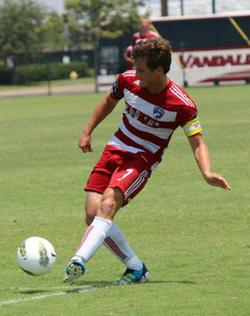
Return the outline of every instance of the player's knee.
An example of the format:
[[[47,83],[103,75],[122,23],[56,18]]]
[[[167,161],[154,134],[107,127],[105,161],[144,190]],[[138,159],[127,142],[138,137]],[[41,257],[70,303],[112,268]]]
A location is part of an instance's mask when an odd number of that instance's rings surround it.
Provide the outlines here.
[[[97,214],[99,216],[109,219],[113,219],[114,216],[117,210],[122,206],[123,200],[123,194],[119,189],[115,188],[114,189],[108,188],[104,193],[102,197],[102,200],[98,209]]]
[[[115,215],[116,207],[116,203],[114,199],[115,198],[109,197],[104,197],[101,203],[100,207],[98,211],[98,214],[108,218],[113,217],[114,213]]]

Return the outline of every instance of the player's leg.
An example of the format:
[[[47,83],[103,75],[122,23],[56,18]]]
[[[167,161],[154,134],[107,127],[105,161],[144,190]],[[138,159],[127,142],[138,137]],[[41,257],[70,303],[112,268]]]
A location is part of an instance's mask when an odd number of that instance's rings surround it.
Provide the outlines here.
[[[84,260],[87,261],[87,258],[82,258],[81,255],[77,256],[79,250],[81,252],[82,247],[85,247],[85,242],[91,230],[95,227],[94,232],[97,226],[104,226],[107,231],[111,225],[109,221],[104,221],[98,220],[98,218],[94,221],[95,217],[97,214],[97,210],[100,205],[102,201],[102,195],[109,183],[113,170],[108,164],[112,156],[112,153],[105,149],[102,155],[90,174],[88,181],[85,187],[86,192],[86,205],[88,205],[86,216],[86,221],[88,225],[93,224],[86,231],[83,237],[74,257],[72,257],[66,268],[65,281],[72,284],[78,278],[85,272],[85,264]]]
[[[87,192],[87,199],[89,202],[93,201],[93,205],[97,205],[96,211],[96,215],[94,219],[86,231],[83,237],[80,245],[77,250],[75,256],[71,260],[67,267],[65,277],[65,281],[72,284],[78,278],[84,273],[85,269],[85,263],[92,257],[99,247],[103,244],[104,240],[108,235],[109,231],[112,226],[112,221],[118,209],[122,206],[123,202],[123,193],[119,189],[115,188],[107,188],[104,192],[98,204],[96,197],[92,192]],[[88,220],[94,215],[94,208],[91,208]]]
[[[135,272],[137,274],[142,272],[142,278],[148,272],[142,262],[138,258],[129,246],[123,234],[117,225],[113,224],[109,230],[108,228],[110,223],[108,222],[111,214],[112,204],[116,204],[109,194],[102,195],[94,192],[88,192],[86,202],[86,221],[89,226],[90,222],[92,227],[87,230],[77,251],[78,256],[71,259],[75,259],[74,264],[77,268],[71,276],[66,270],[66,278],[69,282],[73,281],[81,275],[85,270],[84,261],[87,261],[100,246],[94,238],[91,243],[91,239],[88,235],[93,236],[93,227],[100,232],[100,230],[109,231],[105,239],[106,243],[109,248],[120,260],[126,264],[128,268],[124,274],[124,276]],[[125,169],[118,168],[117,170],[116,179],[122,183],[125,178],[129,179],[122,188],[122,190],[118,190],[114,184],[115,179],[113,179],[113,187],[120,198],[119,207],[123,204],[125,204],[139,192],[147,181],[146,171],[144,170],[138,174],[135,173],[139,170],[135,170],[131,171],[130,164]],[[110,159],[106,157],[107,152],[104,153],[96,167],[93,171],[85,188],[87,190],[103,192],[104,188],[110,179],[108,173],[102,170],[106,167],[105,162]],[[72,260],[68,265],[67,270],[72,265]],[[102,240],[99,233],[98,241]],[[137,165],[133,160],[131,165]],[[91,247],[93,241],[94,248]],[[88,237],[88,243],[85,242]],[[125,196],[126,200],[124,200],[124,192]],[[95,217],[96,214],[100,216]],[[107,169],[106,171],[111,171]],[[138,282],[138,277],[136,279]]]
[[[117,257],[126,264],[127,268],[121,279],[115,283],[118,284],[132,284],[132,283],[145,281],[150,277],[147,269],[143,262],[139,259],[128,244],[124,235],[117,225],[113,223],[109,230],[105,230],[102,222],[100,226],[99,220],[103,221],[107,219],[111,221],[117,211],[124,203],[124,193],[116,187],[114,188],[107,188],[102,197],[100,205],[96,202],[97,207],[96,212],[97,215],[94,219],[89,228],[93,227],[90,232],[86,232],[82,243],[76,253],[77,256],[83,258],[83,262],[87,262],[95,252],[101,245],[104,242]],[[136,180],[129,187],[133,186],[137,189],[129,191],[132,193],[127,195],[127,198],[134,196],[140,191],[147,181],[147,177],[139,177],[140,181]],[[95,202],[90,202],[92,201],[91,197],[95,196],[92,192],[88,192],[86,201],[91,204],[87,210],[87,217],[90,221],[95,211],[93,208]],[[139,185],[135,185],[138,181]]]
[[[127,156],[122,153],[114,155],[107,150],[106,149],[90,176],[87,184],[85,188],[87,192],[86,199],[86,223],[90,225],[97,214],[97,210],[102,200],[102,196],[101,192],[103,192],[107,186],[114,188],[119,187],[122,192],[126,195],[126,201],[123,200],[123,205],[127,204],[128,200],[133,198],[143,187],[146,183],[149,172],[146,171],[147,165],[144,159],[140,158],[136,159],[131,159],[131,156]],[[128,244],[120,228],[115,224],[113,224],[109,232],[109,234],[104,243],[114,254],[117,258],[125,264],[128,268],[138,270],[142,268],[142,262],[136,255]],[[84,241],[85,237],[81,240]]]
[[[138,258],[129,245],[124,235],[120,229],[115,223],[110,230],[109,235],[105,240],[105,244],[116,256],[122,262],[127,266],[127,269],[120,280],[115,284],[128,284],[145,281],[149,278],[149,273],[143,262]],[[118,187],[124,194],[124,198],[123,205],[125,205],[141,191],[147,182],[150,175],[150,171],[144,159],[138,158],[139,159],[128,160],[116,169],[112,176],[109,187]]]
[[[108,237],[106,237],[104,241],[104,245],[123,263],[130,269],[138,270],[142,269],[143,263],[137,256],[131,248],[128,243],[123,233],[117,224],[113,222]],[[88,226],[92,223],[97,213],[98,206],[101,202],[102,198],[102,194],[97,193],[89,191],[86,195],[85,205],[86,213],[86,222]]]
[[[106,237],[107,237],[112,226],[112,221],[118,209],[122,206],[123,200],[123,193],[119,189],[115,188],[107,188],[104,192],[102,196],[101,202],[97,206],[96,215],[85,233],[81,244],[76,252],[76,256],[82,257],[85,262],[89,261],[89,260],[101,245]],[[87,199],[90,203],[91,197],[92,196],[91,192],[87,192]]]
[[[118,259],[129,268],[137,270],[141,270],[143,263],[137,256],[128,243],[126,239],[124,234],[117,224],[113,223],[111,229],[110,229],[108,237],[105,238],[104,243],[104,244],[115,256]]]
[[[108,237],[106,237],[104,241],[104,245],[123,263],[130,269],[140,270],[143,264],[141,260],[137,256],[131,248],[128,243],[123,233],[117,224],[113,222]],[[102,198],[102,194],[91,191],[88,191],[86,195],[85,204],[86,219],[85,220],[88,227],[92,223],[97,213],[97,210],[101,202]]]
[[[71,259],[67,266],[66,270],[65,275],[64,281],[73,284],[80,276],[84,274],[85,270],[85,264],[83,260],[83,258],[79,257],[75,254]],[[98,205],[101,203],[102,195],[102,194],[90,191],[91,192],[87,192],[85,201],[85,208],[86,212],[85,215],[85,220],[88,226],[91,224],[97,212]],[[80,248],[84,240],[85,236],[86,235],[84,235],[76,251]]]

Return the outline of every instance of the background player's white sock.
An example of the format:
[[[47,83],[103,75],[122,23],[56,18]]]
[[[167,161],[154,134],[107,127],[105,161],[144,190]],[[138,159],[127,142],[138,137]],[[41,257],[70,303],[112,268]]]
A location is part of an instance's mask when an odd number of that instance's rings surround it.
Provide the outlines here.
[[[75,255],[78,256],[82,257],[85,262],[87,262],[101,245],[103,244],[104,240],[108,235],[109,230],[112,226],[112,221],[110,220],[105,219],[101,217],[95,216],[94,220],[93,221],[86,231],[82,239],[79,247],[77,250]]]
[[[129,268],[135,270],[141,270],[143,265],[141,260],[138,258],[129,245],[123,233],[119,227],[114,223],[113,222],[111,229],[109,230],[108,237],[106,237],[104,241],[104,245],[122,262]]]

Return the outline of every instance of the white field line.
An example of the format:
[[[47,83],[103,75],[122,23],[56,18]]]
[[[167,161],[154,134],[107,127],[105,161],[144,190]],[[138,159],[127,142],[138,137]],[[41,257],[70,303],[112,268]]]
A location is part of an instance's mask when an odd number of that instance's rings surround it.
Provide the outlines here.
[[[50,298],[50,297],[61,296],[72,293],[76,292],[77,293],[82,293],[87,292],[94,291],[97,289],[90,287],[87,287],[83,288],[72,288],[72,290],[69,289],[71,288],[66,288],[65,291],[63,291],[52,293],[47,294],[39,295],[32,297],[20,299],[16,299],[3,301],[0,301],[0,306],[16,304],[25,302],[32,301],[40,300]],[[33,289],[26,289],[29,290],[35,290]]]

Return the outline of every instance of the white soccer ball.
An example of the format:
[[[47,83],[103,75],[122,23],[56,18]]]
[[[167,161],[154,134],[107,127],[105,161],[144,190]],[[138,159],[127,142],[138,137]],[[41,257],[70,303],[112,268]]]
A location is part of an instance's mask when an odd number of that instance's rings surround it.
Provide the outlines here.
[[[47,273],[51,270],[55,263],[56,259],[56,253],[54,248],[51,243],[47,240],[43,238],[39,237],[30,237],[23,241],[21,246],[17,250],[17,262],[20,268],[25,272],[31,275],[37,276],[38,275],[42,275]]]

